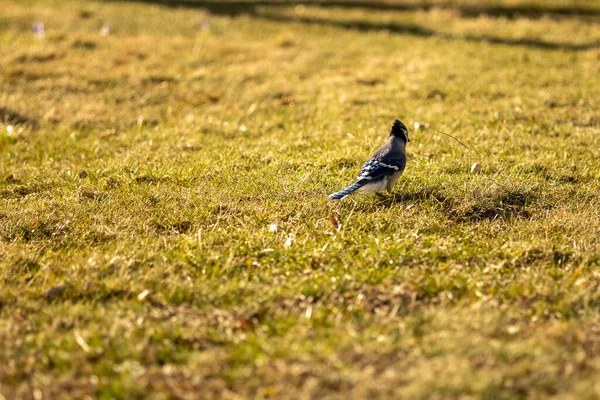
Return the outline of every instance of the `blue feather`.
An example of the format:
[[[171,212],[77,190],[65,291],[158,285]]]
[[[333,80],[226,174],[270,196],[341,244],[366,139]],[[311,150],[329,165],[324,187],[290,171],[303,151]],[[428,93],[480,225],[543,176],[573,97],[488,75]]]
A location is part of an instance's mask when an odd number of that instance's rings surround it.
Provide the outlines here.
[[[336,193],[332,194],[328,197],[331,200],[340,200],[359,189],[367,183],[368,182],[363,182],[365,183],[355,183],[340,191]]]

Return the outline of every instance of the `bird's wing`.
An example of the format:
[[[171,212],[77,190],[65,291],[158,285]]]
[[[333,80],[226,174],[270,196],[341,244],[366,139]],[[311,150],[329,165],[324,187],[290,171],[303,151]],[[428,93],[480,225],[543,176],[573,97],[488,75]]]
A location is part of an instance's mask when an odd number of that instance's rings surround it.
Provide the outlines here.
[[[405,164],[404,160],[392,158],[394,159],[386,159],[382,160],[376,159],[371,159],[365,163],[361,170],[357,179],[357,182],[372,181],[376,181],[383,178],[385,176],[390,176],[396,172],[400,172],[404,170]]]

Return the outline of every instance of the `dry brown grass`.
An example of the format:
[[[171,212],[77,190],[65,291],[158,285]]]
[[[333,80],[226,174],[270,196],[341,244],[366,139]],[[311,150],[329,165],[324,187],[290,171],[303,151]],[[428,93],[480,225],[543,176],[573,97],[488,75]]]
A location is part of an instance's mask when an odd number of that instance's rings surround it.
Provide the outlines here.
[[[325,2],[321,4],[206,2],[155,4],[151,2],[77,2],[46,0],[6,2],[0,17],[0,392],[5,398],[289,398],[595,398],[600,396],[600,308],[599,128],[599,10],[596,2]],[[410,127],[409,165],[394,194],[384,197],[357,196],[332,204],[326,196],[351,181],[367,156],[384,140],[388,126],[396,116]],[[475,151],[470,153],[435,129],[456,135]],[[39,40],[30,30],[35,22],[45,22],[46,36]],[[480,175],[468,172],[474,161],[483,164]],[[99,29],[110,22],[111,35],[102,37]]]

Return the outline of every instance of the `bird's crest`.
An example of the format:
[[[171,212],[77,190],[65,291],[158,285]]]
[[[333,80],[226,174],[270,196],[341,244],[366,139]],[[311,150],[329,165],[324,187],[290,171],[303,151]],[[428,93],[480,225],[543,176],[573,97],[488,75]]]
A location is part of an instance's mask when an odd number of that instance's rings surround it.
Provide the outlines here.
[[[390,132],[390,136],[394,136],[402,138],[406,143],[410,141],[408,137],[408,131],[406,127],[400,120],[396,119],[395,119]]]

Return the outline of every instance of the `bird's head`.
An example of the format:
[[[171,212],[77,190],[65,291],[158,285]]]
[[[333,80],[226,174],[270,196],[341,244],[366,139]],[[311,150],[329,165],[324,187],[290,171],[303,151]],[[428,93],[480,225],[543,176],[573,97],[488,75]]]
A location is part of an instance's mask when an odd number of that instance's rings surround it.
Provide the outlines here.
[[[408,136],[408,131],[406,127],[400,120],[396,119],[395,119],[390,132],[390,136],[394,136],[403,139],[405,143],[411,142]]]

